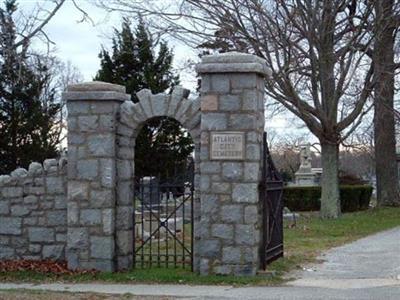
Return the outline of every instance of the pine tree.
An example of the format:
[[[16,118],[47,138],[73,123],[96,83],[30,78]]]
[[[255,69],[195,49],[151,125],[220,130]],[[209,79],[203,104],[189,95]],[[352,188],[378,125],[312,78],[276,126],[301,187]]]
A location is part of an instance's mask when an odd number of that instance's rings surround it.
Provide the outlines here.
[[[137,26],[133,33],[129,19],[123,19],[121,30],[115,30],[112,42],[112,53],[103,48],[99,55],[101,62],[101,67],[94,79],[102,81],[124,85],[132,97],[132,101],[137,102],[136,92],[146,88],[155,93],[170,91],[179,83],[179,77],[173,74],[172,65],[173,53],[165,42],[161,42],[157,48],[148,31],[141,17]],[[136,140],[135,157],[135,175],[139,177],[153,175],[158,175],[165,177],[176,172],[176,168],[182,168],[186,166],[186,159],[193,150],[192,141],[189,135],[182,131],[178,121],[164,117],[159,117],[150,120],[144,125]],[[149,161],[160,162],[157,164],[149,164]]]
[[[23,167],[27,168],[30,162],[35,161],[41,162],[45,159],[57,156],[58,133],[54,129],[54,124],[60,109],[60,104],[56,103],[56,90],[47,87],[51,76],[50,71],[38,56],[30,56],[29,44],[25,43],[22,47],[17,47],[17,29],[13,17],[17,9],[16,0],[5,0],[4,8],[0,8],[0,135],[0,174],[8,173],[18,167]],[[46,88],[46,99],[42,98]]]

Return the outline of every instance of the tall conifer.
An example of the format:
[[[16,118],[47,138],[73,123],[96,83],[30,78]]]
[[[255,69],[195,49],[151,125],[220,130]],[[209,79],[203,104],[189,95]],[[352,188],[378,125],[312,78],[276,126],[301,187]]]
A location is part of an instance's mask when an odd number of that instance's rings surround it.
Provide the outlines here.
[[[56,89],[48,89],[48,83],[50,79],[50,71],[37,55],[32,55],[29,48],[29,44],[25,44],[20,47],[15,46],[18,41],[17,30],[14,20],[14,14],[17,10],[16,0],[8,0],[4,2],[4,8],[0,8],[0,174],[6,174],[18,167],[27,167],[31,161],[42,161],[47,158],[55,157],[57,153],[57,147],[59,140],[59,131],[53,128],[60,109],[60,105],[56,100]],[[42,98],[46,89],[46,99]]]
[[[152,39],[146,28],[144,21],[140,18],[136,29],[132,31],[129,19],[123,19],[121,30],[115,30],[112,42],[112,51],[103,48],[99,55],[101,67],[94,79],[102,81],[124,85],[132,97],[132,101],[137,102],[136,92],[146,88],[155,93],[170,91],[179,83],[179,77],[174,74],[172,67],[173,53],[165,42],[160,42],[158,46]],[[143,127],[136,140],[135,157],[135,175],[138,177],[152,175],[158,175],[165,177],[169,174],[175,173],[177,165],[180,168],[185,165],[186,159],[193,149],[191,137],[181,130],[179,122],[165,117],[160,117],[149,120]]]

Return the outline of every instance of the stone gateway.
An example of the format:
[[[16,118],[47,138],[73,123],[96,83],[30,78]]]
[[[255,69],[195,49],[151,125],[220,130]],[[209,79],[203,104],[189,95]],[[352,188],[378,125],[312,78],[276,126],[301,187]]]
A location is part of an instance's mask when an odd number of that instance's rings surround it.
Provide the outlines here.
[[[264,130],[264,77],[269,73],[263,60],[253,55],[237,53],[204,56],[196,69],[201,78],[200,98],[188,100],[188,91],[178,86],[169,94],[153,94],[147,89],[137,93],[139,103],[132,103],[123,86],[99,82],[84,83],[70,86],[64,96],[68,109],[68,149],[67,160],[46,160],[44,166],[34,163],[28,170],[19,169],[9,176],[0,176],[0,259],[42,259],[46,258],[67,259],[70,269],[95,269],[103,271],[127,270],[133,266],[134,209],[135,138],[145,122],[154,117],[163,116],[175,119],[189,132],[195,144],[193,262],[194,271],[205,274],[255,275],[260,266],[259,254],[262,223],[258,188],[262,173],[262,138]]]

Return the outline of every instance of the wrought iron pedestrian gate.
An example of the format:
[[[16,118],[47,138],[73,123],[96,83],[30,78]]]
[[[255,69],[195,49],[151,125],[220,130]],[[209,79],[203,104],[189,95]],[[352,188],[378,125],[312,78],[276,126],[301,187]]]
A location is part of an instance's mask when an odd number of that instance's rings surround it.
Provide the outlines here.
[[[263,225],[262,240],[260,250],[260,263],[261,269],[265,270],[267,265],[273,261],[283,256],[283,202],[282,198],[283,188],[283,181],[279,173],[274,166],[268,147],[267,140],[267,135],[264,131],[263,140],[263,158],[262,179],[260,183],[260,198],[262,210],[262,227]]]
[[[159,176],[153,176],[143,177],[137,180],[135,184],[134,205],[134,258],[134,267],[139,268],[162,267],[174,267],[193,268],[193,206],[194,184],[194,163],[191,161],[185,171],[166,178]]]

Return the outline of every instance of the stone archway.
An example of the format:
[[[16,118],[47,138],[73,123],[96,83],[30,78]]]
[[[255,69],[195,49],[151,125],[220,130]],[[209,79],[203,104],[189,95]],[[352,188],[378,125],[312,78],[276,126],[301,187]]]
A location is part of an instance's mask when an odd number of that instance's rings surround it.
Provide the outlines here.
[[[262,167],[262,140],[264,129],[264,77],[269,73],[264,61],[256,56],[240,53],[226,53],[203,57],[196,70],[202,77],[200,98],[193,100],[187,99],[187,91],[177,86],[171,95],[165,94],[152,95],[147,89],[138,93],[139,103],[132,103],[123,86],[97,82],[70,86],[64,95],[68,109],[68,175],[67,202],[68,228],[66,257],[70,268],[110,271],[127,269],[132,266],[133,250],[133,188],[135,139],[142,124],[148,119],[161,116],[173,118],[189,131],[195,143],[195,184],[196,192],[194,204],[195,216],[194,270],[204,274],[254,275],[259,268],[260,262],[261,211],[258,187],[261,179]]]
[[[134,156],[135,140],[141,128],[146,121],[156,117],[168,117],[176,120],[190,133],[195,145],[195,176],[198,177],[200,122],[201,118],[200,111],[200,102],[199,98],[193,100],[187,99],[189,91],[177,85],[170,95],[163,93],[153,95],[149,90],[145,89],[137,93],[140,102],[125,101],[121,104],[117,127],[117,144],[116,187],[116,221],[115,219],[117,269],[126,269],[132,267],[133,251],[133,235],[134,225],[132,222],[134,211],[133,212],[134,185]],[[195,211],[199,201],[198,193],[195,193],[194,201]],[[197,219],[195,215],[195,224]]]

